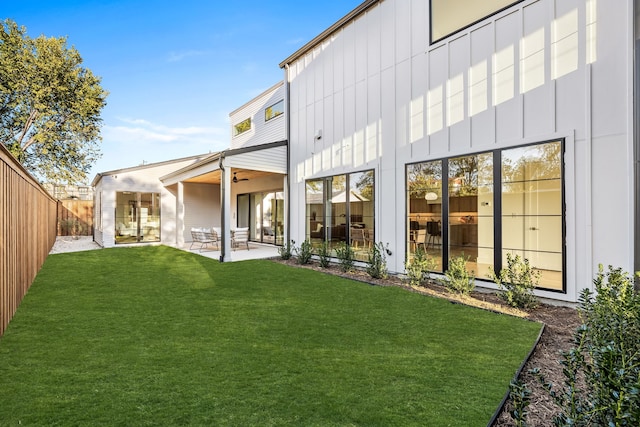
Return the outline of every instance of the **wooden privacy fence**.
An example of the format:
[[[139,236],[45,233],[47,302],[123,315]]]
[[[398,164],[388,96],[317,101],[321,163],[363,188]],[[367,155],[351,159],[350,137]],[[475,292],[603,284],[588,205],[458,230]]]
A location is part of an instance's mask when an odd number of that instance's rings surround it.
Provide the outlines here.
[[[2,335],[45,260],[56,239],[57,203],[0,143],[0,336]]]
[[[66,199],[58,201],[58,230],[57,234],[60,236],[66,236],[74,234],[71,228],[73,224],[77,224],[76,235],[85,236],[93,236],[93,200],[80,200]]]

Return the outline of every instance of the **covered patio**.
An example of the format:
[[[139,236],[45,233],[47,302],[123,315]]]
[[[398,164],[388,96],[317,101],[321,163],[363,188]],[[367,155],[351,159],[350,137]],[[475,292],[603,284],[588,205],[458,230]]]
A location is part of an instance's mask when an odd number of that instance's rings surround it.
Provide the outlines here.
[[[200,161],[161,177],[162,184],[176,196],[175,243],[178,248],[185,249],[191,247],[191,228],[219,228],[218,251],[201,251],[206,256],[224,261],[232,261],[252,258],[277,256],[277,247],[287,241],[286,223],[287,209],[285,205],[287,182],[287,145],[285,141],[256,146],[226,150],[207,157]],[[237,228],[249,228],[250,250],[232,248],[231,231]]]

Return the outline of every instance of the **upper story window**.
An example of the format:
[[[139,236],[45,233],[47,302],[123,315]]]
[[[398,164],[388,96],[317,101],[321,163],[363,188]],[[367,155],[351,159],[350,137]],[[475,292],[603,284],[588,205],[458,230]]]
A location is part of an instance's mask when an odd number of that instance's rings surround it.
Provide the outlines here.
[[[251,129],[251,118],[248,118],[234,125],[233,126],[233,135],[234,137],[239,135]]]
[[[442,39],[504,9],[521,1],[506,0],[430,0],[431,22],[431,42],[433,43]]]
[[[265,109],[265,122],[277,117],[283,114],[284,112],[284,102],[285,101],[281,100],[280,101],[270,106]]]

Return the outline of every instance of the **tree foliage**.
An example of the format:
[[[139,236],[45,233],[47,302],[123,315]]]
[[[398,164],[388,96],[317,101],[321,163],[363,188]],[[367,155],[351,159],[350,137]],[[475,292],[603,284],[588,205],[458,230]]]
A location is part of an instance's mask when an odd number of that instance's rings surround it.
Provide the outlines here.
[[[106,102],[107,93],[100,85],[101,79],[82,66],[82,59],[75,47],[67,47],[67,39],[41,36],[34,39],[26,35],[26,29],[9,20],[5,20],[0,27],[0,142],[35,176],[45,181],[75,183],[84,181],[91,166],[99,157],[100,130],[101,122],[100,113]]]

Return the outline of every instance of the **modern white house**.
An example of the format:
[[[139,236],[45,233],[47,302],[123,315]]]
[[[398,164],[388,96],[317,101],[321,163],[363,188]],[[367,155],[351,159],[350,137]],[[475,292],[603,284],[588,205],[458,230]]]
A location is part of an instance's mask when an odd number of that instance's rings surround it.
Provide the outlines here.
[[[541,274],[537,296],[575,303],[582,289],[590,288],[599,264],[618,266],[628,271],[640,270],[638,187],[638,126],[640,109],[637,77],[640,0],[367,0],[279,64],[285,80],[231,113],[231,148],[219,153],[100,174],[96,178],[96,240],[104,246],[149,241],[180,245],[189,241],[191,226],[220,226],[223,237],[221,261],[231,260],[230,231],[236,227],[250,227],[252,241],[278,245],[307,239],[316,247],[326,241],[331,248],[350,244],[361,262],[375,243],[386,247],[388,269],[402,275],[406,263],[421,249],[436,261],[435,274],[446,271],[451,259],[462,255],[480,287],[495,288],[489,274],[506,266],[508,254],[524,256]]]
[[[251,241],[282,246],[284,239],[286,216],[284,200],[287,186],[287,146],[285,138],[284,97],[284,83],[280,82],[230,114],[232,134],[230,148],[221,152],[101,173],[96,176],[92,184],[95,189],[95,240],[104,247],[129,244],[162,244],[182,246],[192,240],[191,227],[221,228],[221,261],[232,261],[231,230],[248,226]]]
[[[581,289],[590,288],[599,264],[619,266],[629,271],[637,270],[637,137],[638,109],[636,53],[639,0],[566,0],[367,0],[282,62],[288,94],[290,200],[292,215],[289,223],[292,240],[330,241],[332,246],[346,242],[357,248],[380,242],[389,248],[388,267],[392,272],[403,273],[405,261],[420,247],[437,260],[439,273],[445,271],[452,256],[466,256],[468,268],[476,271],[478,285],[493,288],[489,272],[505,267],[508,253],[525,257],[542,273],[538,296],[575,303]]]

